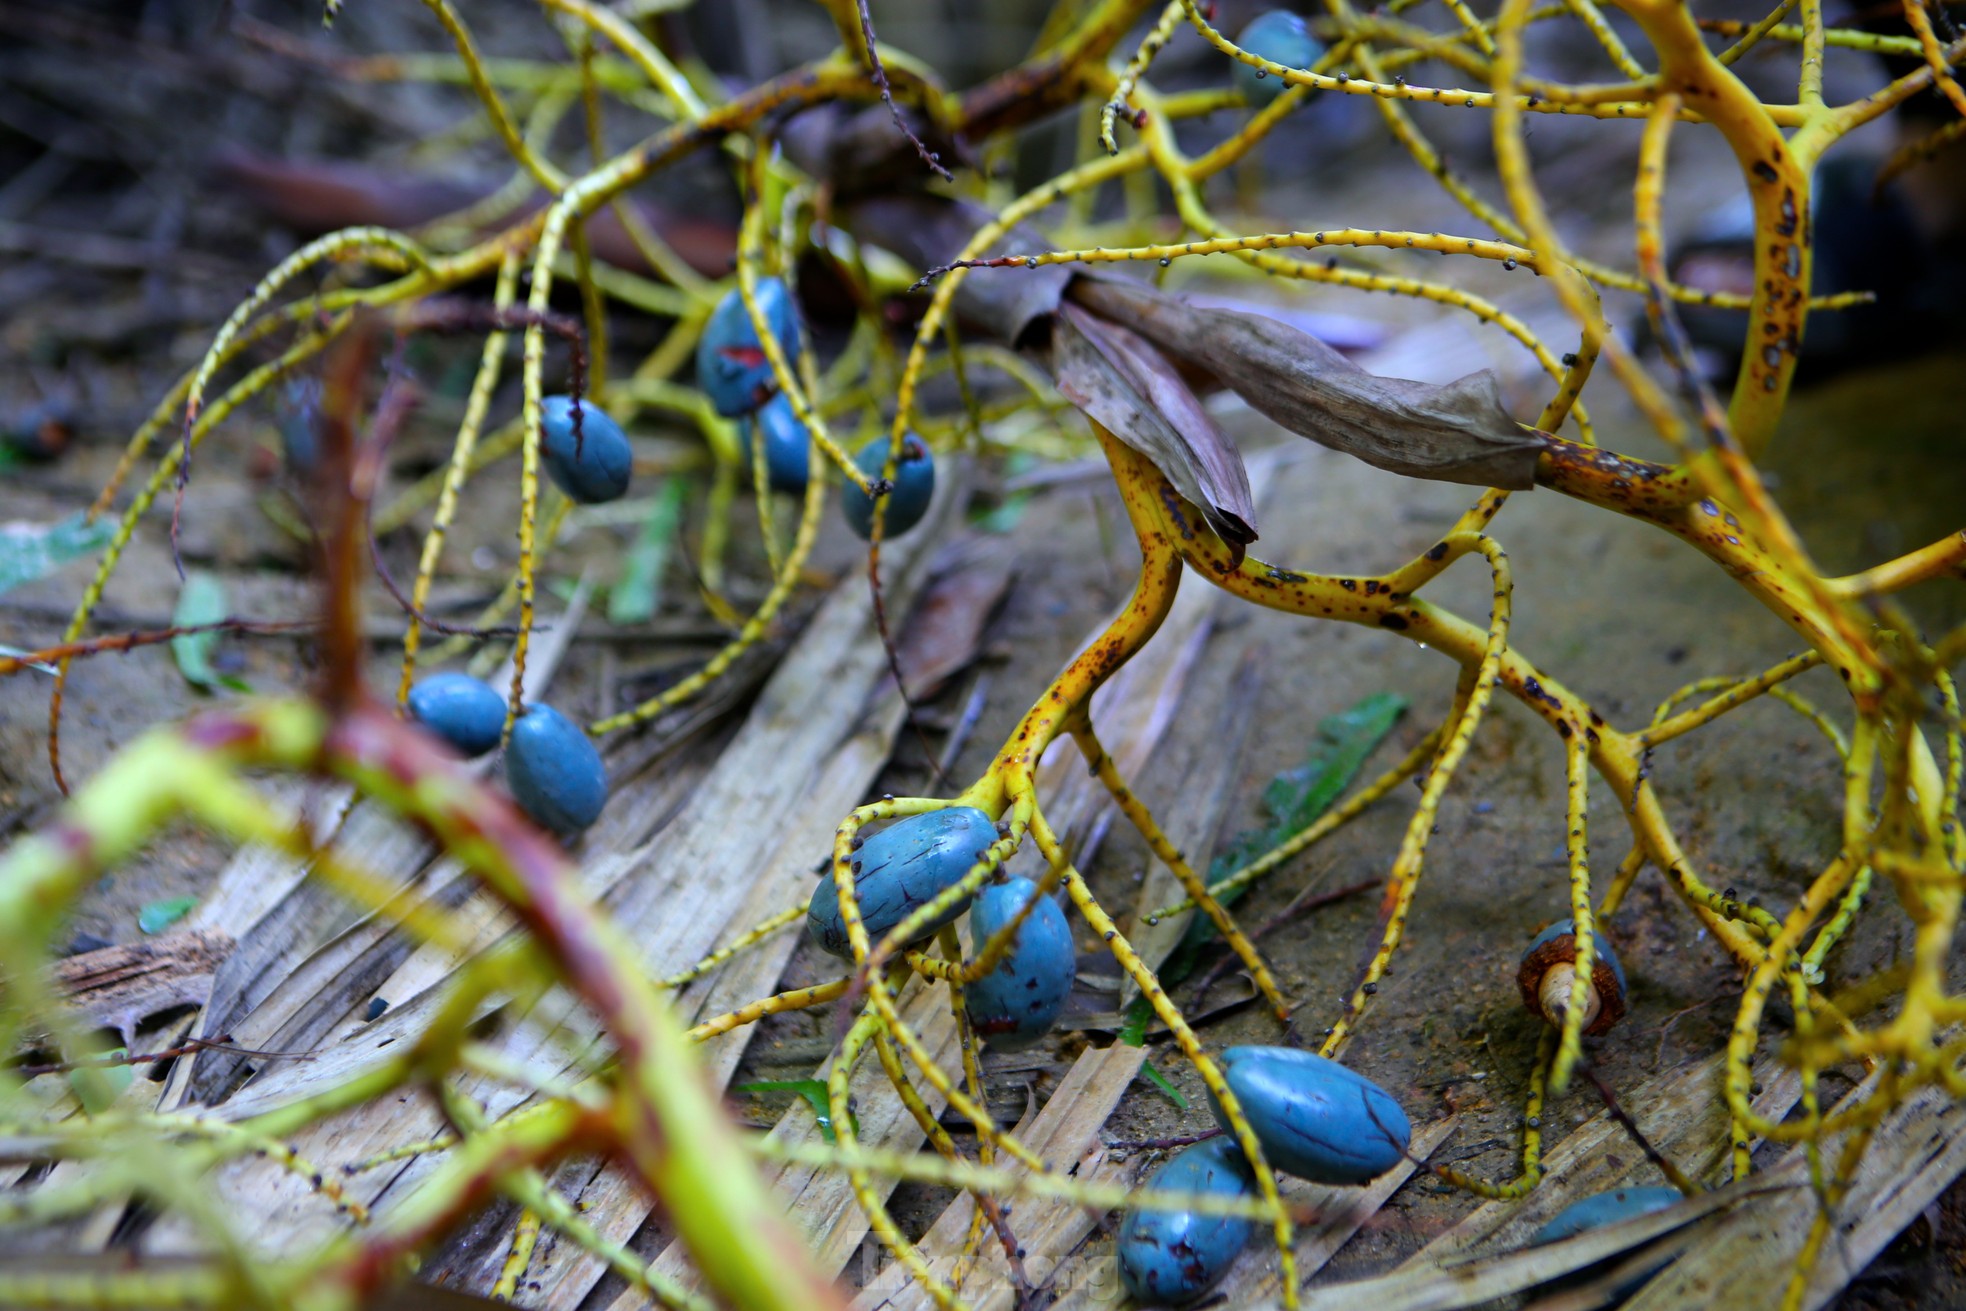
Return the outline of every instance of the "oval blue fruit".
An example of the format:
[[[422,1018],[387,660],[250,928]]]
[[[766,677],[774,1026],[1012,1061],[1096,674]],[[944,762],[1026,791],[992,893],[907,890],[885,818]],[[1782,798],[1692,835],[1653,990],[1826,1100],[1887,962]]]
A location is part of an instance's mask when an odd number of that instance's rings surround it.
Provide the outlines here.
[[[697,348],[697,382],[719,415],[735,417],[756,411],[775,391],[775,377],[741,296],[735,288],[723,297],[707,322]],[[756,296],[774,335],[789,361],[795,361],[800,348],[797,314],[789,290],[780,278],[763,278],[757,283]]]
[[[448,671],[428,675],[413,686],[407,701],[408,715],[466,757],[479,756],[496,747],[502,735],[507,709],[506,698],[486,682],[460,672]]]
[[[1291,69],[1308,70],[1324,53],[1324,46],[1310,33],[1300,15],[1283,10],[1272,10],[1259,16],[1246,26],[1236,40],[1236,45],[1247,52]],[[1249,65],[1235,61],[1234,77],[1247,102],[1258,109],[1266,106],[1283,93],[1290,84]]]
[[[1117,1244],[1120,1273],[1130,1297],[1150,1305],[1178,1305],[1198,1298],[1219,1281],[1254,1233],[1253,1219],[1138,1209],[1127,1212],[1119,1231]],[[1254,1196],[1254,1176],[1232,1136],[1224,1135],[1186,1148],[1163,1164],[1148,1181],[1148,1188],[1229,1196]]]
[[[317,377],[307,376],[288,380],[283,386],[276,404],[277,427],[285,460],[289,471],[296,476],[305,477],[317,472],[319,461],[319,442],[316,429],[320,421],[321,383]]]
[[[1270,1165],[1298,1177],[1325,1184],[1358,1184],[1371,1180],[1400,1164],[1411,1136],[1410,1122],[1398,1103],[1378,1085],[1342,1065],[1308,1051],[1270,1046],[1242,1046],[1226,1049],[1221,1059],[1224,1077],[1244,1111]],[[1209,1098],[1218,1123],[1232,1129],[1213,1095]]]
[[[1531,1247],[1558,1242],[1588,1231],[1618,1223],[1670,1207],[1684,1199],[1676,1188],[1662,1186],[1622,1188],[1584,1198],[1561,1211],[1537,1231],[1530,1241]]]
[[[563,395],[545,397],[541,402],[542,454],[550,477],[572,500],[586,505],[616,500],[627,492],[632,472],[632,450],[624,432],[612,418],[589,400],[580,401],[580,432],[576,435],[573,419],[573,398]]]
[[[1018,931],[1010,949],[993,970],[967,987],[964,1000],[973,1028],[992,1050],[1013,1050],[1033,1045],[1048,1033],[1070,996],[1076,969],[1074,942],[1064,912],[1053,898],[1041,894],[1034,882],[1014,877],[1004,883],[987,887],[976,897],[970,919],[972,950],[980,953],[989,939],[1011,922],[1034,897],[1040,901]]]
[[[933,497],[935,478],[933,459],[926,444],[915,434],[906,434],[885,511],[884,538],[897,538],[912,529],[926,515]],[[871,539],[875,501],[849,482],[842,491],[842,509],[852,530],[863,539]],[[855,458],[855,465],[870,479],[880,478],[888,456],[890,439],[882,438],[868,445]]]
[[[953,807],[903,819],[867,839],[852,857],[857,903],[870,940],[878,941],[918,907],[960,880],[999,837],[992,819],[971,807]],[[821,877],[808,906],[808,933],[821,948],[835,956],[851,959],[851,946],[841,912],[836,884],[829,871]],[[928,933],[960,916],[967,903],[956,906],[929,927]]]
[[[607,780],[602,760],[591,738],[582,728],[548,705],[528,705],[514,725],[505,758],[508,786],[521,809],[543,827],[566,837],[586,829],[600,815],[607,798]]]
[[[761,430],[768,485],[772,490],[796,494],[804,492],[809,481],[811,440],[809,429],[799,420],[788,398],[781,392],[755,414],[740,421],[740,438],[747,460],[753,455],[753,423]]]
[[[1663,1210],[1684,1200],[1677,1189],[1661,1186],[1626,1187],[1587,1197],[1566,1207],[1537,1231],[1528,1244],[1533,1247],[1557,1242],[1594,1230]],[[1633,1295],[1671,1260],[1668,1256],[1653,1264],[1642,1265],[1607,1291],[1614,1306]],[[1552,1288],[1563,1288],[1591,1281],[1611,1260],[1594,1264],[1550,1282]],[[1632,1254],[1628,1252],[1615,1259],[1621,1262]]]

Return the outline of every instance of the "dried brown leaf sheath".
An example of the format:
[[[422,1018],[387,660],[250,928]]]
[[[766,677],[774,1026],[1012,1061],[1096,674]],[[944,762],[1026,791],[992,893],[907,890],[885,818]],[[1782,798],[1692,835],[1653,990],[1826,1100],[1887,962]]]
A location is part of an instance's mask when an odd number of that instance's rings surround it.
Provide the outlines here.
[[[1103,271],[1051,266],[973,269],[956,295],[956,310],[964,321],[1048,362],[1065,396],[1159,466],[1182,494],[1205,508],[1214,529],[1239,551],[1256,533],[1240,456],[1202,412],[1181,374],[1209,376],[1286,429],[1390,471],[1417,478],[1516,489],[1530,488],[1542,441],[1503,409],[1495,374],[1484,370],[1443,386],[1372,375],[1308,333],[1260,315],[1204,308]],[[861,201],[843,216],[861,239],[885,247],[920,268],[936,268],[953,258],[990,216],[974,207],[929,196],[900,194]],[[995,248],[994,255],[1029,255],[1048,249],[1043,235],[1020,227]]]
[[[1254,408],[1287,429],[1383,469],[1417,478],[1516,489],[1531,488],[1541,441],[1535,433],[1514,421],[1502,407],[1496,376],[1486,369],[1441,386],[1373,375],[1312,336],[1282,322],[1249,313],[1201,308],[1145,287],[1113,279],[1081,277],[1069,287],[1069,298],[1109,320],[1123,321],[1175,359],[1204,369]]]
[[[1208,415],[1177,371],[1157,349],[1131,332],[1074,304],[1061,304],[1049,342],[1049,362],[1059,391],[1081,410],[1154,462],[1184,497],[1202,509],[1216,533],[1239,554],[1256,536],[1254,507],[1241,454]]]
[[[180,932],[80,953],[57,963],[53,970],[57,988],[85,1021],[94,1027],[116,1029],[126,1046],[132,1044],[142,1019],[183,1005],[202,1005],[209,997],[216,970],[231,954],[234,944],[228,933],[193,930]]]

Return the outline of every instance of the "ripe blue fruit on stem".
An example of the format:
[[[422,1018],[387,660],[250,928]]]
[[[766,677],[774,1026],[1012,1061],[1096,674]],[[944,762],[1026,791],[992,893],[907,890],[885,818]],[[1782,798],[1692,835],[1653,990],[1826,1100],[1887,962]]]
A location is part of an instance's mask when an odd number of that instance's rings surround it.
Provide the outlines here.
[[[1014,877],[1003,884],[987,887],[976,897],[970,919],[972,951],[981,954],[990,939],[1013,920],[1034,897],[1039,902],[1018,931],[1008,952],[989,973],[966,987],[965,1002],[973,1028],[992,1050],[1013,1050],[1033,1045],[1047,1034],[1068,1000],[1075,976],[1075,953],[1071,932],[1063,911],[1052,898],[1041,894],[1034,882]]]
[[[747,459],[753,454],[753,424],[761,431],[768,485],[774,491],[798,494],[804,491],[809,480],[811,439],[809,430],[798,418],[788,398],[782,393],[774,397],[753,416],[740,421],[741,444]]]
[[[923,519],[932,501],[935,482],[934,463],[926,444],[911,432],[905,436],[892,488],[886,499],[884,538],[900,537]],[[863,539],[871,539],[875,501],[849,482],[842,491],[842,509],[852,530]],[[882,438],[870,444],[855,457],[855,464],[871,481],[880,478],[888,456],[890,439]]]
[[[429,675],[414,684],[407,701],[408,715],[467,758],[477,756],[496,748],[502,733],[507,709],[506,699],[486,682],[460,672],[448,671]]]
[[[506,754],[507,781],[514,798],[522,810],[542,826],[566,837],[587,829],[600,814],[607,799],[606,774],[599,752],[585,731],[552,707],[537,703],[526,708],[514,725]]]
[[[1540,1228],[1530,1240],[1530,1246],[1536,1246],[1561,1241],[1585,1232],[1625,1221],[1675,1205],[1684,1198],[1677,1189],[1663,1186],[1643,1186],[1622,1188],[1590,1196],[1568,1206]]]
[[[1193,1212],[1138,1209],[1127,1212],[1118,1235],[1118,1260],[1122,1279],[1131,1298],[1153,1305],[1182,1304],[1200,1297],[1219,1280],[1247,1244],[1254,1230],[1254,1221],[1246,1218],[1197,1214]],[[1242,1197],[1254,1195],[1253,1174],[1233,1138],[1226,1135],[1190,1146],[1168,1160],[1148,1181],[1148,1189]]]
[[[733,289],[721,300],[707,322],[697,348],[697,383],[720,415],[733,418],[755,411],[775,390],[774,374],[738,289]],[[800,351],[797,314],[785,282],[777,278],[763,278],[757,282],[756,297],[773,334],[789,362],[795,362]]]
[[[1573,921],[1567,917],[1549,926],[1534,938],[1524,954],[1518,970],[1519,988],[1525,1007],[1552,1025],[1561,1025],[1576,974],[1577,944]],[[1593,1036],[1607,1032],[1626,1012],[1628,987],[1622,965],[1600,927],[1594,935],[1594,954],[1590,985],[1586,989],[1582,1033]]]
[[[611,417],[590,401],[580,402],[580,428],[577,435],[573,421],[574,398],[559,394],[541,400],[542,452],[550,477],[572,500],[586,505],[616,500],[627,491],[632,471],[632,450],[624,432]]]
[[[1410,1122],[1397,1102],[1376,1084],[1344,1066],[1305,1050],[1268,1046],[1242,1046],[1226,1049],[1221,1058],[1223,1073],[1273,1167],[1311,1181],[1329,1184],[1357,1184],[1369,1181],[1400,1164],[1411,1136]],[[1212,1093],[1209,1101],[1219,1124],[1232,1134],[1232,1127]]]
[[[1257,17],[1243,29],[1234,43],[1246,52],[1292,69],[1307,70],[1324,54],[1324,46],[1309,32],[1301,16],[1284,10],[1273,10]],[[1279,97],[1290,84],[1237,60],[1234,69],[1235,81],[1249,104],[1260,109]]]
[[[921,905],[960,880],[998,837],[993,821],[981,811],[968,807],[955,807],[902,819],[865,841],[853,856],[855,896],[870,942],[877,942]],[[808,905],[808,933],[824,951],[851,960],[852,952],[834,880],[830,871],[822,875]],[[966,905],[957,905],[931,925],[923,936],[960,916]]]

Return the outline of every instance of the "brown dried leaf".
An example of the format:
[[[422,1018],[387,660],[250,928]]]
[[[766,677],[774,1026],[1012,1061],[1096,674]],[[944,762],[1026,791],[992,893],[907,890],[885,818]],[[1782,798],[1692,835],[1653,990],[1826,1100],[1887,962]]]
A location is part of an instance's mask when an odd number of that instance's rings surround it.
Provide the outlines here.
[[[1832,1304],[1901,1231],[1931,1205],[1966,1168],[1966,1107],[1938,1087],[1913,1091],[1869,1130],[1870,1144],[1853,1173],[1838,1180],[1847,1189],[1834,1209],[1833,1239],[1821,1249],[1799,1304],[1803,1311],[1816,1311]],[[1790,1186],[1751,1209],[1743,1208],[1700,1230],[1692,1249],[1631,1299],[1631,1311],[1655,1311],[1692,1305],[1731,1307],[1773,1304],[1774,1294],[1800,1259],[1821,1203],[1809,1185],[1813,1165],[1805,1145],[1796,1145],[1775,1167],[1753,1177]],[[1837,1113],[1861,1105],[1876,1092],[1876,1074],[1839,1102]],[[1839,1161],[1850,1136],[1833,1135],[1821,1144],[1821,1160]],[[1768,1272],[1781,1272],[1772,1287]]]
[[[986,629],[1009,590],[1013,569],[1012,555],[994,542],[964,538],[934,561],[936,571],[897,640],[897,657],[912,697],[930,698],[955,674],[970,664],[978,655]],[[874,695],[881,698],[893,691],[892,675],[882,680]]]
[[[1602,1109],[1544,1154],[1542,1183],[1525,1199],[1484,1201],[1408,1260],[1408,1265],[1446,1266],[1466,1259],[1473,1253],[1491,1254],[1520,1247],[1543,1225],[1568,1206],[1588,1196],[1621,1186],[1648,1167],[1641,1153],[1627,1150],[1631,1139],[1615,1118]],[[1725,1053],[1717,1053],[1618,1091],[1621,1107],[1655,1148],[1695,1178],[1709,1177],[1723,1166],[1732,1149],[1733,1135],[1725,1102],[1712,1095],[1724,1077]],[[1754,1101],[1755,1114],[1778,1123],[1801,1098],[1800,1074],[1769,1057],[1754,1066],[1753,1079],[1764,1090]]]
[[[1553,1244],[1449,1266],[1409,1265],[1384,1275],[1308,1290],[1301,1303],[1305,1311],[1343,1311],[1367,1305],[1378,1311],[1452,1311],[1481,1306],[1569,1274],[1644,1244],[1667,1238],[1650,1251],[1655,1258],[1674,1255],[1707,1231],[1705,1226],[1689,1229],[1719,1212],[1742,1206],[1752,1208],[1772,1194],[1797,1190],[1798,1181],[1759,1174],[1734,1184],[1690,1198],[1672,1207]],[[1270,1311],[1275,1302],[1251,1303],[1248,1311]],[[1710,1305],[1704,1301],[1676,1305]]]
[[[12,1282],[31,1287],[43,1281],[59,1286],[62,1281],[82,1282],[100,1278],[108,1259],[99,1253],[73,1253],[23,1250],[10,1252],[0,1260],[0,1271]],[[363,1303],[367,1311],[500,1311],[511,1304],[507,1301],[494,1301],[451,1289],[423,1283],[406,1283],[370,1294]],[[159,1281],[163,1287],[173,1287],[176,1278],[222,1278],[228,1270],[224,1262],[203,1257],[175,1254],[147,1255],[142,1264],[145,1274]]]
[[[1019,1137],[1055,1170],[1085,1179],[1107,1162],[1107,1151],[1099,1141],[1101,1130],[1147,1058],[1145,1049],[1116,1045],[1082,1052],[1031,1124],[1019,1128]],[[1040,1279],[1075,1249],[1096,1225],[1100,1215],[1061,1198],[1033,1198],[1017,1202],[1013,1226],[1022,1258],[1033,1279]],[[935,1303],[899,1262],[893,1262],[865,1285],[854,1303],[854,1311],[929,1311]],[[1000,1245],[987,1241],[977,1269],[964,1291],[967,1302],[979,1311],[1012,1311],[1021,1303]],[[919,1249],[934,1269],[946,1273],[965,1249],[975,1202],[965,1193],[950,1204],[919,1242]]]
[[[1213,378],[1285,428],[1382,468],[1411,477],[1519,489],[1531,487],[1543,439],[1514,420],[1502,406],[1496,375],[1484,370],[1442,386],[1372,375],[1308,332],[1263,315],[1198,306],[1111,274],[1051,266],[972,269],[955,296],[955,309],[964,323],[1047,360],[1064,395],[1159,466],[1183,495],[1205,508],[1218,532],[1236,548],[1255,536],[1240,459],[1202,412],[1179,369]],[[842,216],[858,236],[925,270],[947,264],[992,216],[975,206],[914,193],[861,201]],[[994,257],[1034,254],[1048,248],[1043,234],[1020,226],[990,251]]]
[[[128,1045],[143,1018],[182,1006],[204,1004],[210,992],[215,972],[235,947],[232,937],[220,932],[182,931],[123,945],[116,945],[74,955],[56,963],[53,972],[57,988],[90,1026],[115,1029]]]
[[[1311,335],[1274,319],[1236,311],[1200,308],[1142,286],[1113,279],[1082,277],[1071,285],[1069,297],[1109,320],[1125,322],[1176,360],[1202,368],[1260,412],[1290,430],[1392,472],[1425,479],[1518,489],[1532,487],[1541,438],[1512,419],[1502,407],[1496,375],[1486,369],[1442,386],[1372,375]]]
[[[919,270],[935,269],[958,257],[974,234],[994,220],[994,214],[980,206],[919,193],[895,193],[866,198],[841,212],[842,221],[860,240],[882,247]],[[1028,330],[1053,316],[1078,273],[1070,267],[1053,265],[1011,273],[977,269],[965,277],[953,301],[957,317],[971,328],[985,332],[1010,346],[1022,346]],[[990,256],[1037,255],[1053,248],[1041,233],[1021,225],[989,250]]]
[[[1059,392],[1121,440],[1150,459],[1185,498],[1201,508],[1214,530],[1237,554],[1256,537],[1254,505],[1240,452],[1206,413],[1198,399],[1161,352],[1126,329],[1070,303],[1061,304],[1049,342],[1049,360]]]

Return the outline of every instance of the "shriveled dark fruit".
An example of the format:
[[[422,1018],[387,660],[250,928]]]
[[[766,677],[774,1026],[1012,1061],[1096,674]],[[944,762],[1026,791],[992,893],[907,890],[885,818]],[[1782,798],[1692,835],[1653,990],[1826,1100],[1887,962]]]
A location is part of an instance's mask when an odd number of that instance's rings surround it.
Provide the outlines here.
[[[607,779],[601,757],[591,738],[582,728],[549,705],[529,705],[514,724],[505,759],[508,786],[521,809],[543,827],[563,836],[574,836],[591,825],[600,814],[607,799]]]
[[[747,460],[753,453],[753,424],[761,430],[768,486],[775,491],[796,494],[803,493],[809,481],[811,438],[809,430],[798,418],[789,399],[783,393],[776,395],[755,414],[740,421],[740,438]]]
[[[574,402],[571,396],[557,395],[543,398],[541,405],[542,453],[550,478],[573,500],[586,505],[617,500],[628,490],[632,472],[632,448],[622,428],[594,403],[584,399],[579,403],[580,426],[577,434],[573,418]]]
[[[1252,20],[1237,37],[1235,44],[1247,52],[1290,69],[1307,70],[1323,56],[1326,48],[1310,32],[1301,16],[1285,10],[1271,10]],[[1236,83],[1248,103],[1260,109],[1278,98],[1288,87],[1289,83],[1237,60],[1233,70]]]
[[[1526,1009],[1553,1025],[1561,1025],[1575,975],[1577,948],[1573,921],[1567,917],[1552,924],[1533,939],[1518,966],[1518,985]],[[1616,954],[1601,929],[1595,933],[1591,984],[1586,990],[1583,1033],[1594,1037],[1607,1032],[1626,1013],[1628,991],[1626,977]]]
[[[734,288],[721,300],[706,324],[697,349],[697,384],[721,416],[736,417],[756,411],[777,390],[774,374],[740,293]],[[786,284],[776,277],[759,279],[755,294],[773,334],[789,362],[795,362],[801,349],[797,313]]]
[[[972,950],[981,953],[989,940],[1013,920],[1033,898],[1039,902],[1021,926],[1008,952],[989,973],[967,986],[964,1000],[973,1029],[992,1050],[1014,1050],[1035,1044],[1048,1034],[1069,997],[1076,974],[1075,945],[1064,913],[1053,898],[1045,895],[1028,879],[1016,878],[986,888],[976,897],[970,915]]]
[[[905,436],[892,487],[886,498],[884,537],[892,539],[909,532],[926,514],[932,501],[935,483],[934,459],[925,443],[911,432]],[[849,481],[842,491],[842,509],[852,530],[863,539],[871,539],[875,502]],[[889,439],[882,438],[870,444],[855,457],[855,465],[871,480],[881,478],[890,447]]]
[[[856,901],[870,941],[877,941],[915,910],[960,880],[981,858],[998,836],[993,820],[971,807],[955,807],[902,819],[866,840],[852,858]],[[834,880],[829,873],[821,877],[808,905],[808,933],[824,951],[850,960],[852,952]],[[958,917],[967,907],[966,901],[952,908],[924,930],[922,938]]]
[[[460,672],[446,671],[425,676],[412,687],[407,703],[408,715],[466,757],[478,756],[496,747],[502,735],[507,707],[506,698],[484,681]]]
[[[1335,1062],[1304,1050],[1266,1046],[1229,1047],[1221,1057],[1222,1071],[1259,1141],[1271,1167],[1317,1183],[1360,1185],[1399,1165],[1412,1135],[1409,1120],[1394,1098],[1374,1082]],[[1219,1124],[1227,1131],[1234,1131],[1212,1093],[1209,1101]]]
[[[1252,1237],[1255,1225],[1252,1219],[1177,1211],[1134,1209],[1126,1212],[1117,1239],[1119,1270],[1129,1296],[1149,1305],[1179,1305],[1198,1299],[1219,1281]],[[1231,1136],[1225,1135],[1189,1146],[1163,1164],[1146,1182],[1149,1189],[1238,1197],[1255,1196],[1254,1179],[1247,1162]]]

